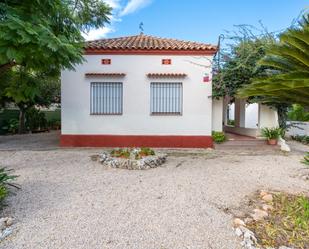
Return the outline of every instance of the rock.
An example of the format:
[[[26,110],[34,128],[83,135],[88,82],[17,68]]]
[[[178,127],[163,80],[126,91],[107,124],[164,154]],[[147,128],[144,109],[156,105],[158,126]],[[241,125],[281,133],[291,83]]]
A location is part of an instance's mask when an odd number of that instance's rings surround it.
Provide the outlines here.
[[[307,180],[309,180],[309,174],[307,175],[302,175],[301,178],[302,179],[306,181]]]
[[[268,213],[266,211],[258,209],[254,209],[254,213],[252,214],[251,215],[252,218],[256,221],[262,220],[263,219],[268,216]]]
[[[267,202],[272,202],[273,200],[273,196],[270,194],[266,194],[268,195],[264,195],[262,198],[262,200],[266,201]]]
[[[236,228],[235,230],[235,234],[239,237],[243,235],[243,233],[240,228]]]
[[[13,232],[13,229],[11,228],[7,228],[5,229],[1,232],[0,233],[0,241],[7,237],[8,236]]]
[[[263,204],[262,209],[265,211],[273,210],[273,207],[272,206],[267,204]]]
[[[233,222],[234,226],[237,227],[241,226],[245,226],[245,222],[242,220],[238,218],[235,218]]]
[[[4,218],[0,218],[0,231],[4,230],[5,229],[7,225],[7,220],[10,218],[6,217],[2,217]]]
[[[133,158],[133,156],[129,158],[120,158],[109,156],[111,155],[107,153],[103,153],[99,155],[99,162],[109,167],[114,168],[118,168],[132,170],[143,170],[153,168],[155,168],[161,165],[166,162],[166,158],[168,156],[164,154],[144,157],[140,159],[135,159],[135,155]],[[141,151],[138,149],[132,149],[131,154],[133,154],[132,152],[136,152]]]
[[[288,152],[292,151],[291,150],[289,146],[283,138],[279,137],[278,142],[278,143],[281,147],[280,146],[281,151]]]
[[[247,217],[247,219],[246,217],[244,221],[246,225],[247,224],[248,224],[252,222],[254,220],[251,218]]]
[[[269,193],[263,190],[260,191],[260,196],[261,198],[264,197],[264,196],[269,194]]]
[[[6,221],[6,226],[10,226],[13,225],[13,218],[11,218],[9,217]]]

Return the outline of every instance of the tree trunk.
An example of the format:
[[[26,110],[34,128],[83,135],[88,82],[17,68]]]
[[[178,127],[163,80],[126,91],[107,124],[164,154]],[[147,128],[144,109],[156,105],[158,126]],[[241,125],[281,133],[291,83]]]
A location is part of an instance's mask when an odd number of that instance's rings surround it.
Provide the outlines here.
[[[278,115],[278,119],[279,127],[285,130],[287,129],[287,117],[288,109],[288,105],[284,104],[280,104],[276,106]]]
[[[22,107],[19,107],[20,111],[19,116],[19,124],[18,133],[21,134],[25,133],[25,115],[26,109]]]

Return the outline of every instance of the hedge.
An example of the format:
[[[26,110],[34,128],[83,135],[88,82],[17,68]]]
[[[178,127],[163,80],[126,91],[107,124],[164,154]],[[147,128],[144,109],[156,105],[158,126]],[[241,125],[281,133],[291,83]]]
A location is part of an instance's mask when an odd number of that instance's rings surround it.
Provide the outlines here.
[[[18,119],[19,117],[19,110],[15,109],[3,109],[5,110],[0,110],[0,135],[3,135],[7,132],[1,128],[6,125],[7,122],[12,119]],[[57,109],[54,111],[41,111],[44,113],[47,120],[48,121],[56,120],[59,121],[61,120],[61,109]]]

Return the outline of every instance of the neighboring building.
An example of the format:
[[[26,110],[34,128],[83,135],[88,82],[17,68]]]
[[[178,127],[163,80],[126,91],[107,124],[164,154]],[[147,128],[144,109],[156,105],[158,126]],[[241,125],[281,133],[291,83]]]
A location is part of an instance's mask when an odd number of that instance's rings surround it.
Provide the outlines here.
[[[217,51],[217,47],[207,44],[170,39],[166,39],[140,34],[141,35],[91,41],[87,42],[85,50],[85,60],[83,64],[76,66],[75,71],[63,70],[61,75],[62,87],[62,123],[61,146],[91,146],[114,147],[144,146],[155,147],[212,147],[211,130],[222,131],[224,117],[223,112],[224,104],[222,100],[212,100],[212,65],[213,57]]]

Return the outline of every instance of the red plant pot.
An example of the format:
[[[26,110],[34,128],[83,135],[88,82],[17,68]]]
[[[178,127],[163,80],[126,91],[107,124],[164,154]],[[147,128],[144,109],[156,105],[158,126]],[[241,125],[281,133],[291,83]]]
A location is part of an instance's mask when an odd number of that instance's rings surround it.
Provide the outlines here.
[[[277,145],[278,142],[277,139],[268,139],[268,145]]]

